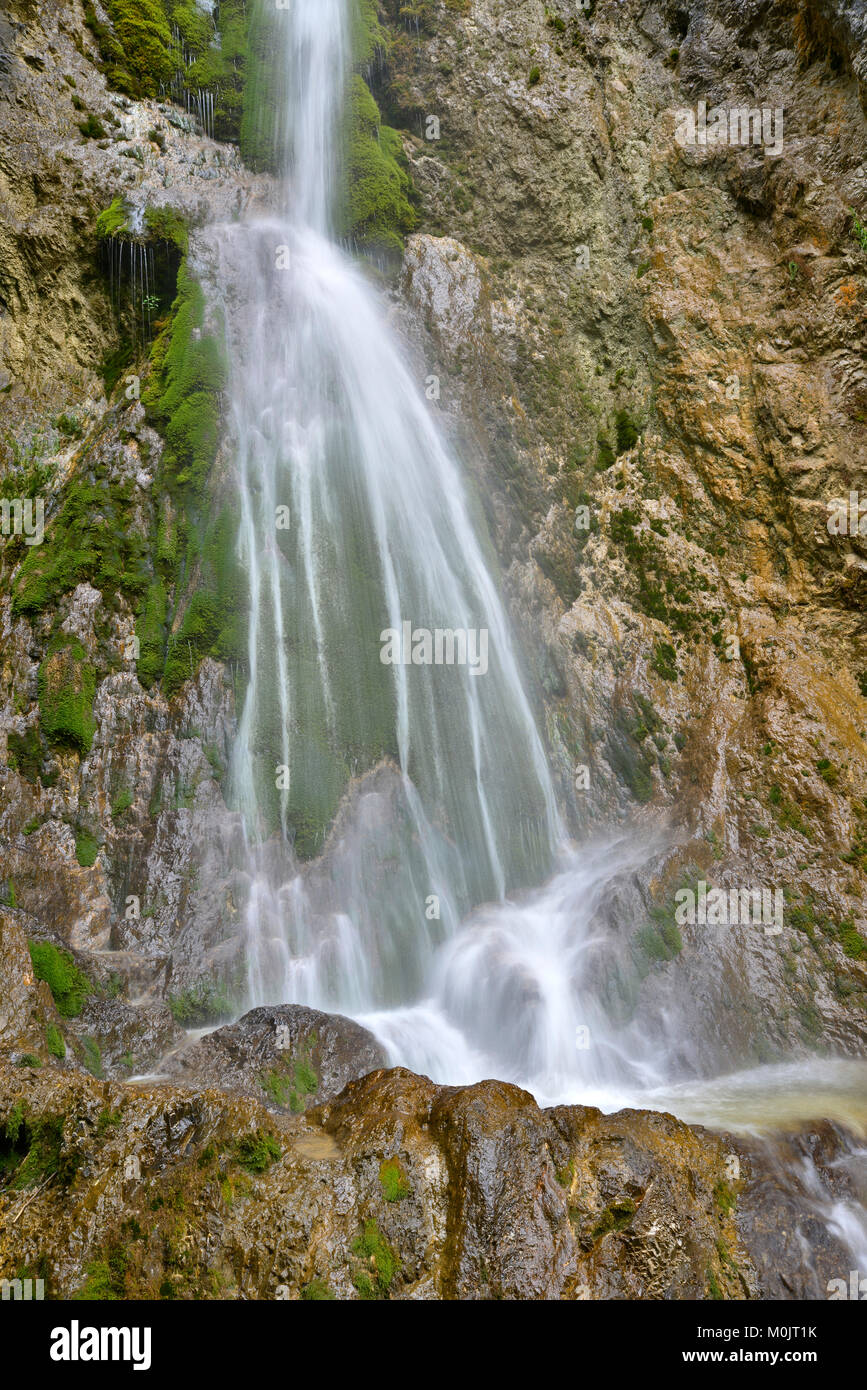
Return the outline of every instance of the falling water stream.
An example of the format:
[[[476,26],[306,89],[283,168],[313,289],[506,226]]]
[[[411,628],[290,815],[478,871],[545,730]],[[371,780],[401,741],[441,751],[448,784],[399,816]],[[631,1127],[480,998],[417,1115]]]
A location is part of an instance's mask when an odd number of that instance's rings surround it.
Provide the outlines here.
[[[687,1120],[750,1132],[827,1116],[863,1134],[867,1128],[865,1065],[854,1061],[803,1062],[708,1081],[670,1082],[663,1058],[629,1027],[614,1028],[588,982],[587,964],[601,948],[598,908],[614,876],[646,860],[646,847],[625,841],[591,852],[569,848],[561,827],[546,759],[526,695],[508,623],[480,543],[458,467],[439,432],[375,290],[334,238],[331,217],[339,176],[344,91],[350,62],[346,0],[296,0],[281,14],[286,48],[285,140],[289,153],[285,215],[208,229],[226,329],[241,508],[239,550],[250,588],[249,677],[233,756],[231,791],[247,832],[249,875],[246,915],[249,1003],[296,1002],[353,1015],[379,1036],[392,1060],[444,1082],[463,1083],[493,1075],[525,1085],[544,1103],[567,1101],[673,1110]],[[486,634],[488,664],[383,664],[383,632],[421,629]],[[864,1237],[863,1210],[852,1208],[854,1246]],[[581,1026],[594,1036],[592,1049],[575,1046]]]
[[[249,835],[252,870],[248,918],[249,991],[252,1002],[301,1001],[358,1014],[401,1005],[421,996],[439,948],[454,937],[470,909],[549,875],[562,835],[545,757],[524,690],[508,625],[470,516],[461,480],[369,283],[329,235],[348,56],[344,0],[295,4],[287,22],[287,143],[292,152],[287,217],[213,230],[233,367],[232,400],[241,484],[241,558],[250,583],[249,680],[235,750],[231,785]],[[383,633],[405,628],[455,634],[452,664],[383,664]],[[346,793],[352,810],[341,814],[320,864],[304,869],[290,848],[317,855]]]

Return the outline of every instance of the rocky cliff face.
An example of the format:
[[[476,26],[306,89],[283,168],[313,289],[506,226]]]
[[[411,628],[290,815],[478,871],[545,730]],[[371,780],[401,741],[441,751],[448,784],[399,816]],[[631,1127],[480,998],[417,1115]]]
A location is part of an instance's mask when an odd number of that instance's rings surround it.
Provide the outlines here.
[[[646,862],[613,880],[594,981],[609,1010],[687,1073],[822,1051],[863,1055],[867,1041],[867,645],[863,619],[867,554],[857,524],[829,530],[829,504],[867,490],[867,141],[867,31],[861,5],[840,0],[718,0],[714,2],[427,0],[408,17],[380,6],[384,36],[364,72],[386,120],[400,131],[415,191],[417,225],[389,293],[424,383],[434,377],[441,416],[465,457],[531,673],[534,699],[575,832],[646,834]],[[192,598],[203,585],[211,543],[183,492],[166,484],[179,444],[146,397],[161,367],[149,344],[178,323],[168,312],[180,260],[207,281],[202,225],[270,205],[273,184],[171,102],[112,89],[92,19],[81,4],[10,0],[0,21],[0,496],[46,498],[45,527],[67,538],[75,565],[45,574],[23,535],[4,535],[0,557],[0,1049],[39,1068],[4,1066],[2,1171],[28,1180],[4,1193],[3,1269],[46,1258],[61,1297],[102,1278],[122,1289],[271,1297],[326,1285],[337,1296],[537,1297],[778,1296],[762,1241],[776,1210],[769,1180],[744,1189],[736,1210],[716,1193],[732,1144],[666,1118],[539,1110],[526,1094],[495,1084],[452,1092],[381,1066],[372,1050],[302,1117],[292,1118],[288,1082],[263,1042],[183,1046],[184,1028],[234,1018],[244,1000],[244,877],[238,820],[226,806],[223,782],[244,678],[228,649],[198,639]],[[674,892],[699,885],[785,892],[782,931],[675,923]],[[684,114],[701,106],[768,113],[764,143],[683,143]],[[196,1209],[177,1245],[128,1241],[157,1188],[166,1210],[189,1187]],[[128,300],[128,277],[136,254],[153,266],[153,325]],[[97,222],[116,199],[163,214],[148,232]],[[230,444],[210,453],[206,510],[221,503]],[[173,1083],[152,1091],[121,1085],[169,1054]],[[76,529],[75,488],[85,486],[97,548]],[[138,1134],[147,1135],[143,1185],[122,1176]],[[150,654],[155,622],[165,664],[151,679],[129,642]],[[795,1245],[780,1255],[792,1290],[817,1296],[799,1273]],[[204,537],[180,563],[173,535]],[[248,1223],[275,1230],[265,1259]],[[749,1175],[767,1160],[739,1149]]]
[[[856,211],[865,206],[863,19],[845,6],[739,4],[547,6],[480,3],[437,19],[426,42],[403,48],[387,90],[409,126],[437,115],[441,140],[413,139],[411,159],[428,218],[448,236],[411,238],[404,273],[404,296],[427,328],[426,350],[443,376],[443,409],[477,446],[478,482],[535,662],[564,789],[581,824],[625,815],[669,827],[670,848],[649,856],[639,920],[683,883],[784,888],[787,924],[779,940],[748,930],[690,931],[677,962],[646,979],[637,1011],[650,1030],[674,978],[689,978],[686,1029],[694,1047],[733,1063],[823,1042],[864,1048],[864,871],[865,743],[864,550],[860,534],[829,534],[829,503],[863,486],[867,421],[863,335],[867,264]],[[700,104],[780,112],[780,149],[741,143],[681,145],[678,113]]]

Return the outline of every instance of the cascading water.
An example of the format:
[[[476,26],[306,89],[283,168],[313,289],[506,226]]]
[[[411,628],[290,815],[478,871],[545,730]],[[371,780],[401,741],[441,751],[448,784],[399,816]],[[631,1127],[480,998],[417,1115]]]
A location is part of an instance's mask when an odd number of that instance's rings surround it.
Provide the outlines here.
[[[469,909],[550,872],[561,835],[549,773],[519,673],[507,623],[473,527],[459,476],[368,284],[329,237],[348,63],[344,0],[307,0],[286,13],[287,86],[285,142],[291,151],[288,218],[216,229],[215,236],[233,376],[231,389],[241,492],[241,557],[250,582],[249,681],[235,749],[232,786],[250,838],[249,989],[253,1003],[290,999],[360,1013],[419,999],[439,944],[453,935]],[[441,655],[453,664],[383,664],[383,631],[405,626],[447,634]],[[321,864],[305,871],[289,848],[316,854],[348,788],[353,812],[339,822]]]
[[[241,507],[240,554],[250,586],[249,676],[234,754],[231,786],[247,835],[249,874],[246,910],[250,1003],[298,1002],[355,1015],[379,1035],[394,1061],[453,1084],[492,1075],[526,1084],[542,1102],[637,1103],[730,1128],[755,1128],[761,1112],[800,1122],[838,1086],[841,1118],[863,1127],[863,1065],[855,1076],[801,1065],[796,1086],[789,1074],[667,1086],[663,1052],[627,1027],[614,1028],[590,981],[609,947],[596,925],[603,896],[618,872],[638,867],[649,851],[634,838],[579,857],[565,846],[545,757],[525,693],[502,606],[482,553],[460,478],[372,289],[331,235],[349,57],[345,0],[295,0],[284,21],[286,87],[283,142],[290,151],[286,216],[210,229],[231,364],[230,389]],[[471,634],[476,664],[384,664],[382,633],[409,629]],[[583,1051],[575,1036],[582,1027],[592,1032],[594,1047]],[[487,669],[483,672],[481,633],[487,640]]]

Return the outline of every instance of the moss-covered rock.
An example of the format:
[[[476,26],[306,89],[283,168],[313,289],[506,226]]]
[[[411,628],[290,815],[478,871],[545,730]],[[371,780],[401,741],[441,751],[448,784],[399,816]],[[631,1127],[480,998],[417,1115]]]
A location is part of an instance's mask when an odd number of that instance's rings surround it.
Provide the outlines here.
[[[88,978],[76,965],[70,953],[57,948],[51,942],[29,941],[29,947],[35,978],[47,982],[59,1014],[64,1018],[75,1018],[81,1012],[84,1002],[92,987]],[[56,1026],[51,1025],[46,1036],[47,1046],[54,1055],[61,1057],[66,1053],[62,1038]]]
[[[278,29],[282,16],[265,0],[251,0],[248,27],[248,66],[240,129],[240,146],[244,160],[252,169],[276,172],[285,162],[287,151],[278,107],[285,79],[285,64]]]
[[[142,96],[156,96],[171,83],[177,64],[175,45],[165,6],[158,0],[104,0],[104,8],[111,22],[112,29],[98,28],[91,22],[103,57],[107,64],[107,77],[111,84],[131,94]]]
[[[403,155],[401,138],[398,132],[382,124],[379,109],[364,80],[357,74],[351,78],[345,125],[345,170],[344,191],[338,214],[340,232],[361,250],[380,256],[402,253],[403,237],[416,225],[416,215],[409,198],[411,182]]]
[[[204,291],[183,263],[178,273],[177,294],[169,323],[154,345],[151,357],[153,372],[151,383],[143,398],[151,418],[165,438],[167,447],[163,462],[168,485],[173,488],[199,490],[216,456],[220,435],[220,394],[225,387],[226,369],[221,347],[214,337],[202,332],[205,318]]]
[[[80,642],[74,638],[59,636],[51,645],[38,671],[38,692],[41,727],[49,742],[72,747],[85,755],[90,749],[96,726],[93,717],[93,704],[96,686],[96,672]]]
[[[177,95],[207,93],[212,114],[212,130],[216,139],[235,140],[239,135],[247,46],[247,20],[244,0],[222,0],[211,16],[196,5],[195,0],[104,0],[103,7],[109,22],[102,24],[92,3],[85,1],[85,19],[98,43],[106,80],[114,88],[135,97],[159,97],[171,90]]]
[[[149,583],[147,563],[148,540],[135,526],[132,484],[111,481],[105,460],[95,456],[91,470],[75,473],[61,494],[59,511],[47,528],[44,544],[30,548],[19,570],[13,588],[13,614],[30,617],[52,607],[60,598],[85,580],[100,591],[109,607],[114,607],[121,593],[135,601]]]

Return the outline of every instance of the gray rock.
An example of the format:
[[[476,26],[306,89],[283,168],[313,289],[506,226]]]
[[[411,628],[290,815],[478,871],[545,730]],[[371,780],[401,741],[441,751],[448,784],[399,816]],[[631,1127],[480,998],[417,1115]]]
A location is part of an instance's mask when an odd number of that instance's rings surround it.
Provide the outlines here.
[[[348,1083],[388,1064],[385,1052],[372,1034],[351,1019],[298,1005],[255,1008],[235,1023],[220,1028],[195,1042],[179,1048],[161,1064],[161,1072],[187,1084],[194,1083],[264,1100],[269,1099],[278,1108],[304,1109],[307,1102],[320,1104],[339,1094]]]

